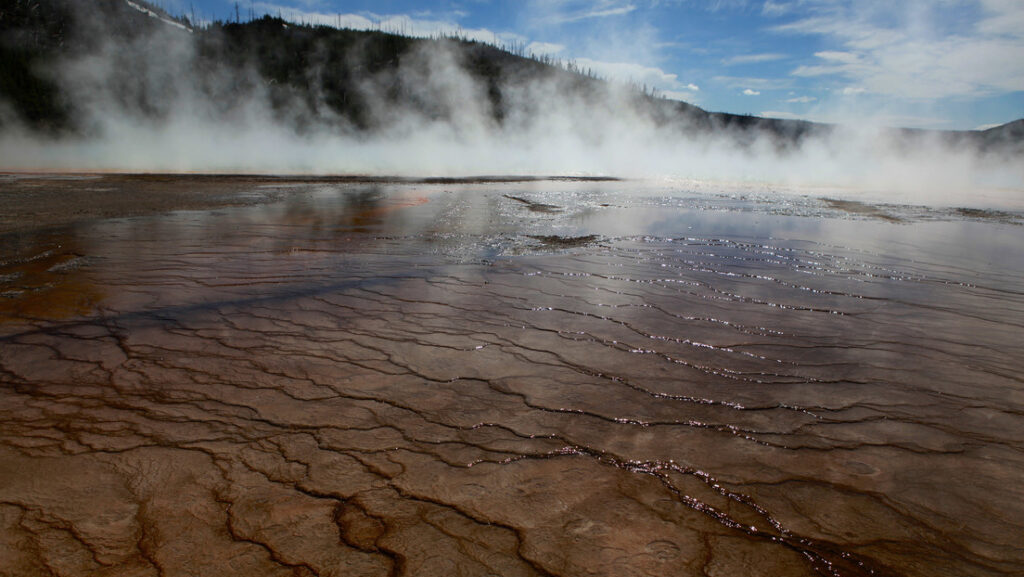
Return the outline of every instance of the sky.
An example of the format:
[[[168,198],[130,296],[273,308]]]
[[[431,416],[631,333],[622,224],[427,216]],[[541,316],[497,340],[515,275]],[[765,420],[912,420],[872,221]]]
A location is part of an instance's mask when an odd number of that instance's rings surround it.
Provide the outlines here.
[[[664,96],[689,102],[711,111],[828,122],[942,129],[983,129],[1024,117],[1024,0],[375,0],[238,0],[240,18],[267,13],[295,21],[353,28],[378,28],[425,36],[452,32],[479,41],[523,48],[530,53],[571,61],[604,77],[648,86]],[[171,14],[195,15],[200,20],[234,20],[236,0],[157,0]]]

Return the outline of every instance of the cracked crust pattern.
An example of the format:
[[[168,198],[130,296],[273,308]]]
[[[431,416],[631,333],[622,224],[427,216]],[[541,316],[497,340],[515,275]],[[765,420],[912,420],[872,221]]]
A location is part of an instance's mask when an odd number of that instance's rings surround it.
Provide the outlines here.
[[[81,224],[16,237],[3,254],[0,348],[0,575],[354,575],[949,576],[1013,575],[1024,563],[1024,516],[1021,349],[1024,308],[1020,271],[981,272],[804,240],[561,236],[589,239],[557,250],[536,245],[532,218],[578,218],[578,206],[536,213],[528,195],[505,183],[453,194],[447,185],[371,187],[333,183],[329,194],[311,184],[286,203]]]

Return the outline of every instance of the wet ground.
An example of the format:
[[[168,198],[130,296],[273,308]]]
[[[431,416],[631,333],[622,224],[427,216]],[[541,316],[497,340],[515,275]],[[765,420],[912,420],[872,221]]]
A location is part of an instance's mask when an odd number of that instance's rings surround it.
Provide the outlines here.
[[[132,218],[44,215],[0,237],[0,575],[462,575],[929,576],[1017,575],[1024,566],[1024,227],[1020,213],[990,209],[909,207],[774,192],[766,187],[557,180],[520,182],[223,181],[223,194],[212,204],[192,179],[180,179],[164,190],[199,202],[136,209]],[[104,188],[102,178],[33,184],[45,195],[58,190],[71,206],[89,207],[89,188]],[[0,184],[3,202],[25,200],[24,179]]]

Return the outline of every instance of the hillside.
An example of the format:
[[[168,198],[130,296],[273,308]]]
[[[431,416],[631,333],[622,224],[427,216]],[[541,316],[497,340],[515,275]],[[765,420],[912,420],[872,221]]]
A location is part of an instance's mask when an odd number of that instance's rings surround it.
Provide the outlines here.
[[[620,87],[573,68],[519,55],[486,44],[455,38],[416,38],[379,31],[360,31],[294,24],[268,15],[248,22],[218,22],[196,28],[185,18],[176,18],[141,0],[5,0],[0,9],[0,127],[23,126],[34,132],[55,135],[97,134],[112,115],[150,120],[185,114],[212,119],[261,118],[287,127],[298,134],[327,131],[358,135],[398,129],[414,118],[419,123],[448,123],[463,132],[493,127],[509,130],[547,115],[571,129],[594,132],[590,118],[619,116],[694,140],[713,133],[744,146],[767,135],[778,151],[798,146],[808,136],[830,134],[832,125],[709,112],[687,103],[659,98],[634,87]],[[1021,151],[1022,130],[1008,125],[1005,129],[938,134],[952,143]],[[924,132],[902,131],[910,147]]]
[[[409,69],[432,65],[422,57],[425,48],[442,50],[481,87],[486,114],[499,124],[507,121],[513,94],[524,84],[546,82],[557,85],[563,97],[594,103],[609,90],[609,83],[584,73],[514,54],[490,45],[454,38],[423,39],[376,31],[361,31],[298,25],[268,15],[246,23],[216,22],[205,28],[192,28],[188,20],[174,20],[150,4],[120,0],[8,0],[0,15],[0,98],[10,109],[0,123],[21,122],[39,131],[83,131],[83,104],[76,99],[78,86],[71,86],[60,73],[67,64],[98,52],[115,61],[111,68],[125,73],[104,77],[109,92],[117,92],[126,109],[159,115],[167,103],[137,80],[151,78],[161,66],[176,66],[175,72],[190,76],[210,102],[238,101],[258,89],[277,115],[299,130],[328,123],[364,131],[380,128],[389,121],[379,110],[411,109],[432,119],[443,119],[462,112],[415,89],[406,77]],[[688,131],[731,130],[764,130],[792,139],[823,128],[809,123],[707,112],[687,103],[657,98],[634,88],[628,98],[658,124],[671,124]],[[188,62],[167,62],[158,43],[188,45]]]

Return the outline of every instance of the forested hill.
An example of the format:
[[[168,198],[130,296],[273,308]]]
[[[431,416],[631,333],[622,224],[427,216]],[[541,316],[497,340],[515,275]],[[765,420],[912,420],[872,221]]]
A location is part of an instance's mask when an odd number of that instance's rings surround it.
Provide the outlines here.
[[[500,127],[563,105],[587,106],[611,115],[626,109],[652,123],[691,138],[713,133],[725,134],[741,142],[755,135],[769,135],[782,150],[811,135],[832,131],[831,125],[708,112],[684,102],[664,99],[640,88],[618,86],[573,67],[460,38],[417,38],[380,31],[360,31],[292,23],[268,15],[245,22],[216,22],[197,28],[186,17],[175,17],[142,0],[1,0],[0,5],[0,127],[20,126],[55,135],[97,131],[96,115],[116,113],[151,119],[180,113],[184,105],[210,117],[233,117],[257,102],[278,122],[299,132],[328,129],[357,134],[385,129],[411,115],[437,122],[458,122],[469,113]],[[1019,148],[1021,129],[1010,126],[987,132],[949,133],[948,137],[985,146],[1003,146],[1009,138]],[[908,130],[905,135],[912,140],[921,132]]]

